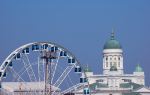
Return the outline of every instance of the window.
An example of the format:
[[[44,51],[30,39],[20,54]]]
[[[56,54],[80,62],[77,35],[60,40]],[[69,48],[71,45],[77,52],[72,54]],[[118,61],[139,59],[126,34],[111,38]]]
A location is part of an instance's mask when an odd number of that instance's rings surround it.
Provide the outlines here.
[[[120,67],[120,62],[118,62],[118,67]]]
[[[110,62],[110,68],[112,66],[112,62]]]
[[[118,60],[120,60],[120,57],[118,57]]]
[[[95,82],[104,82],[104,80],[102,79],[100,79]]]
[[[106,62],[106,67],[108,67],[108,62]]]
[[[106,57],[106,62],[108,59],[108,57]]]
[[[129,82],[130,84],[131,80],[129,79],[121,79],[125,82]]]

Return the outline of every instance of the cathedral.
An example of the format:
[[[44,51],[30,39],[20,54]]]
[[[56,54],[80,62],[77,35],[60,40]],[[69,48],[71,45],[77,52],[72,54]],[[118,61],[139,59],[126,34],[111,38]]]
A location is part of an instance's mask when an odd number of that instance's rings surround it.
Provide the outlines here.
[[[121,44],[116,39],[114,35],[114,31],[113,33],[112,31],[110,39],[104,44],[103,51],[103,74],[94,75],[92,71],[91,71],[89,67],[85,68],[85,70],[89,83],[90,88],[89,93],[90,91],[91,95],[150,95],[150,89],[146,87],[145,86],[145,79],[144,72],[141,66],[138,63],[137,66],[135,68],[134,72],[131,74],[126,74],[124,73],[123,50]]]

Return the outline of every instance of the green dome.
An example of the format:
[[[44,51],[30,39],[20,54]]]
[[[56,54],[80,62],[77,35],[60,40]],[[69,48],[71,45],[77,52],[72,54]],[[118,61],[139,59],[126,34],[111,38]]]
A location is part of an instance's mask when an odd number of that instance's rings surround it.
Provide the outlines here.
[[[104,45],[104,49],[121,49],[122,48],[120,44],[116,39],[115,41],[114,34],[112,31],[111,39],[107,41]]]
[[[143,72],[143,71],[142,67],[138,64],[136,67],[135,72]]]
[[[110,71],[117,71],[117,67],[115,66],[111,66]]]

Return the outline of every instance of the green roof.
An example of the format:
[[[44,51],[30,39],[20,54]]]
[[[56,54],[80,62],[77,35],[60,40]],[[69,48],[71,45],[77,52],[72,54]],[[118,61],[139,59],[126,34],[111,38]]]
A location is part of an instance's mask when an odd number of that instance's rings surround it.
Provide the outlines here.
[[[121,89],[122,88],[126,88],[133,87],[133,91],[135,89],[137,89],[143,86],[144,85],[140,85],[132,82],[130,83],[124,83],[120,84]]]
[[[122,48],[119,42],[115,39],[114,34],[114,32],[112,32],[111,37],[112,38],[108,40],[104,45],[104,49],[121,49]]]
[[[90,84],[90,89],[95,90],[96,86],[98,88],[108,88],[108,85],[106,84],[95,82],[97,83]]]
[[[131,84],[129,83],[124,83],[120,84],[120,87],[123,88],[130,88],[131,86]]]
[[[143,71],[142,67],[138,64],[136,67],[135,72],[143,72]]]
[[[132,83],[124,83],[120,84],[120,87],[123,88],[133,87],[133,90],[137,89],[143,86],[144,85],[140,85],[135,83],[130,82]],[[122,93],[122,95],[142,95],[136,92],[132,92],[132,91],[128,93]]]

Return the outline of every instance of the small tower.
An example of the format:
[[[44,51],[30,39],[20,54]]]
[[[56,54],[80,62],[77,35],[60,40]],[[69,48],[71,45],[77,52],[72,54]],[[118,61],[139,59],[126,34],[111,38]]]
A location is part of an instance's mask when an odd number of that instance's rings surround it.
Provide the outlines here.
[[[93,75],[93,73],[91,69],[90,69],[88,65],[87,65],[84,70],[85,74],[86,72],[87,77],[89,77]]]
[[[144,72],[141,66],[138,64],[136,67],[134,72],[133,73],[134,76],[136,77],[135,82],[136,83],[143,85],[145,85],[145,81],[143,80],[145,80],[144,76]]]
[[[88,79],[89,84],[91,84],[95,82],[95,80],[93,80],[92,75],[93,77],[93,72],[92,71],[89,67],[88,64],[84,69],[84,71],[86,75],[86,76]]]
[[[114,74],[112,75],[116,75],[120,74],[119,75],[123,74],[123,52],[122,48],[120,44],[115,38],[114,31],[112,31],[110,39],[104,44],[103,53],[103,74],[105,75]]]

